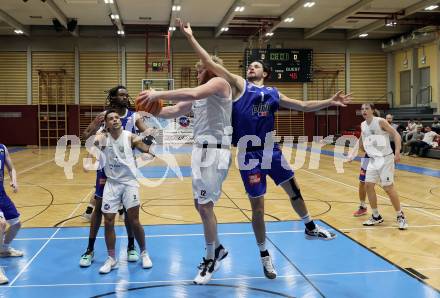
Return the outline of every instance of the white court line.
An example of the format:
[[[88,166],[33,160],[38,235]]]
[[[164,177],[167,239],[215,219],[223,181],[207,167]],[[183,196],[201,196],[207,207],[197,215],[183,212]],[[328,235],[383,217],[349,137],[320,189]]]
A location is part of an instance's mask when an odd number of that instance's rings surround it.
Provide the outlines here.
[[[382,273],[386,273],[403,272],[398,269],[393,269],[391,270],[385,270],[363,271],[343,272],[323,273],[319,273],[305,274],[306,277],[321,276],[353,275],[370,274]],[[11,286],[14,288],[47,287],[55,287],[78,286],[85,286],[108,285],[117,285],[119,282],[108,282],[106,283],[84,283],[46,284],[25,285]],[[127,281],[127,284],[142,285],[155,284],[162,283],[179,284],[190,283],[192,284],[193,280],[164,280],[162,281],[158,280],[156,281],[134,282]],[[220,281],[243,280],[252,280],[267,279],[262,276],[238,276],[240,277],[218,278],[214,278],[210,281]],[[293,274],[291,275],[280,275],[276,278],[281,278],[304,277],[300,274]]]
[[[27,172],[31,170],[46,164],[50,162],[54,161],[54,158],[50,160],[48,160],[38,164],[26,169],[19,172],[18,173],[18,174],[22,174]]]
[[[47,240],[43,245],[37,252],[26,264],[11,282],[8,286],[8,287],[12,287],[15,282],[29,267],[36,258],[43,250],[54,237],[58,232],[64,225],[66,221],[61,224],[61,225]],[[68,217],[72,217],[73,215],[78,209],[81,206],[82,202],[80,202]],[[94,190],[95,189],[91,189],[91,191],[87,194],[87,198]]]
[[[71,184],[67,183],[39,183],[39,185],[44,186],[87,186],[92,187],[93,185],[89,183],[80,183],[76,184],[72,183]],[[31,184],[25,185],[22,184],[19,186],[24,187],[35,187],[35,185],[29,185]]]
[[[302,169],[298,169],[313,175],[326,179],[330,180],[337,183],[356,190],[357,192],[358,188],[358,187],[353,186],[337,180],[315,173]],[[437,218],[440,219],[440,215],[435,214],[421,209],[416,208],[409,204],[400,202],[402,203],[400,204],[405,207],[410,207],[414,208],[412,210],[416,212],[423,213],[426,215],[429,215]],[[386,201],[388,201],[390,200],[386,197],[379,194],[377,194],[377,197],[382,199]]]
[[[204,233],[191,233],[189,234],[169,234],[147,235],[144,237],[148,238],[174,237],[185,237],[204,236]],[[382,229],[393,229],[397,230],[397,227],[389,226],[377,226],[373,227],[346,228],[337,229],[340,231],[368,230],[373,230],[371,231]],[[298,233],[304,233],[304,229],[299,230],[290,230],[270,231],[265,232],[268,234]],[[74,240],[87,239],[90,237],[82,236],[77,236],[75,237],[52,237],[51,240]],[[254,235],[254,232],[250,231],[251,232],[239,232],[219,233],[219,235]],[[15,238],[14,241],[21,241],[46,240],[50,238],[40,237],[42,238]],[[411,226],[410,229],[417,228],[427,228],[440,227],[440,225],[420,225],[418,226]],[[123,239],[128,237],[126,236],[116,236],[116,238],[119,238]],[[104,239],[104,237],[102,236],[97,237],[97,239]]]

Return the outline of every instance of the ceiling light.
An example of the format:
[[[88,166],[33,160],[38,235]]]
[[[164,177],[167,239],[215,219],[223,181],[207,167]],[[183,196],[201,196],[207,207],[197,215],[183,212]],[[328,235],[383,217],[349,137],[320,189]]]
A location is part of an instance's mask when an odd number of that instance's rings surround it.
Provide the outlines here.
[[[289,23],[294,21],[294,18],[293,17],[289,17],[285,19],[284,22],[285,22]]]
[[[172,26],[170,26],[169,29],[169,31],[175,31],[176,29],[176,27]]]
[[[181,10],[181,6],[179,5],[173,5],[172,7],[172,11],[180,11]]]
[[[386,26],[389,27],[393,27],[397,25],[397,22],[395,21],[390,21],[386,23]]]
[[[23,31],[19,29],[15,29],[14,31],[15,33],[20,35],[24,33]]]
[[[306,2],[304,5],[304,7],[309,8],[313,7],[315,4],[315,2]]]
[[[235,8],[235,12],[243,12],[245,8],[245,6],[236,6]]]
[[[123,35],[126,33],[122,30],[118,30],[117,33],[119,35]]]
[[[363,38],[368,36],[368,33],[363,33],[358,35],[360,36],[358,37]]]
[[[229,28],[227,27],[222,27],[221,30],[223,32],[225,32],[229,30]]]
[[[104,3],[107,4],[113,4],[113,0],[104,0]]]
[[[268,32],[264,35],[269,37],[274,35],[274,33],[272,32]]]
[[[432,5],[427,7],[423,10],[425,10],[430,11],[435,9],[439,7],[438,5]]]
[[[120,19],[119,18],[119,15],[115,14],[112,14],[110,15],[111,19],[116,20]]]

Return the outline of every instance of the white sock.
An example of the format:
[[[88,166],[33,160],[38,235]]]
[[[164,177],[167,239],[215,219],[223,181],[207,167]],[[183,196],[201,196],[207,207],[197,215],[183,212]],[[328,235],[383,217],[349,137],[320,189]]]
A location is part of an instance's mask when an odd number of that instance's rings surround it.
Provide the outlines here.
[[[210,260],[208,259],[214,260],[215,256],[215,242],[213,243],[207,243],[206,246],[206,259],[207,259]]]
[[[403,216],[403,214],[402,210],[400,210],[396,212],[396,215],[399,216]]]
[[[265,241],[261,243],[257,243],[257,244],[259,248],[260,252],[268,250],[266,248],[266,241]]]
[[[361,201],[360,204],[361,207],[363,208],[367,208],[366,202],[365,201]]]
[[[304,224],[306,224],[312,221],[312,218],[308,215],[310,214],[307,214],[301,218]]]
[[[373,216],[377,218],[380,214],[379,213],[377,208],[372,208],[372,212]]]

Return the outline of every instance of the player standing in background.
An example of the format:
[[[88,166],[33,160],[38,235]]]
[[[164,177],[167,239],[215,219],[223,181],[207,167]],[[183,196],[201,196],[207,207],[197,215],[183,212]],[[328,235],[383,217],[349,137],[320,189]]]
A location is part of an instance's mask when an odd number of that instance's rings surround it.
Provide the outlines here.
[[[372,212],[372,216],[362,224],[368,226],[378,225],[384,221],[378,211],[377,202],[377,198],[375,190],[375,186],[379,181],[389,197],[396,212],[398,227],[402,230],[407,229],[408,224],[404,214],[401,209],[400,199],[394,185],[394,178],[395,162],[400,162],[400,151],[401,137],[393,127],[384,119],[373,115],[375,108],[373,103],[366,103],[362,105],[361,113],[365,120],[361,125],[361,137],[358,144],[369,156],[369,160],[365,176],[365,185]],[[396,142],[396,147],[394,153],[394,155],[390,145],[390,135],[393,135]],[[353,155],[349,156],[349,161],[355,158],[354,152]]]

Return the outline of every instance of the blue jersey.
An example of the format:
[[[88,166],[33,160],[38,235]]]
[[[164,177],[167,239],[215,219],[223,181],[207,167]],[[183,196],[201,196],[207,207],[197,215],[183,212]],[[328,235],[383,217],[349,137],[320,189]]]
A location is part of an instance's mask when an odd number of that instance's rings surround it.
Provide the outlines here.
[[[3,186],[4,178],[4,169],[6,157],[6,147],[2,144],[0,144],[0,193],[4,192],[4,184]]]
[[[122,123],[122,128],[133,133],[136,133],[135,118],[135,112],[131,110],[127,110],[126,116],[125,114],[124,116],[126,117],[121,117],[120,119]]]
[[[255,135],[261,139],[261,145],[263,146],[266,136],[266,134],[272,132],[274,129],[275,112],[278,111],[280,98],[278,90],[273,87],[257,86],[245,80],[245,89],[243,95],[237,100],[233,102],[232,117],[233,134],[232,141],[233,146],[237,146],[238,142],[243,136],[250,135]]]

